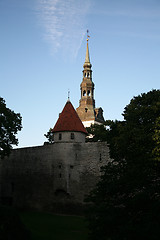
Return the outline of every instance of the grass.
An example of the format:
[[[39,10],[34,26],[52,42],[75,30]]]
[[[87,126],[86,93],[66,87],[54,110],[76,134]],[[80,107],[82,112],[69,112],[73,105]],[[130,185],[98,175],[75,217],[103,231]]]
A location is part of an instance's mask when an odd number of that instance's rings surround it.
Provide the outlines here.
[[[31,232],[32,240],[83,240],[87,240],[87,228],[86,223],[84,217],[76,216],[71,216],[55,215],[47,213],[31,212],[22,212],[24,213],[20,213],[21,218],[23,222],[26,226],[29,231]]]

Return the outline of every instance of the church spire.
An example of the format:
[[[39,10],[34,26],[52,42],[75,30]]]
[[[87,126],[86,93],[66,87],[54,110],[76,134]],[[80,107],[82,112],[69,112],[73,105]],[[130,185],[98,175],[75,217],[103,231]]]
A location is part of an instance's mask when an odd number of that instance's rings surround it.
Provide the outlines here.
[[[104,122],[103,116],[103,112],[102,108],[95,108],[94,91],[94,84],[92,80],[92,69],[91,71],[92,66],[90,62],[89,49],[88,43],[89,39],[90,36],[88,35],[89,31],[87,29],[87,46],[85,60],[83,67],[83,79],[80,86],[81,94],[81,98],[79,102],[79,106],[76,110],[79,116],[85,127],[89,127],[91,124],[95,124],[95,123],[99,124]]]
[[[90,63],[89,51],[88,42],[88,38],[87,40],[87,47],[86,52],[85,63]]]
[[[91,67],[92,66],[90,62],[89,49],[88,43],[89,39],[90,36],[88,35],[89,31],[87,29],[87,44],[86,53],[85,62],[83,67]]]

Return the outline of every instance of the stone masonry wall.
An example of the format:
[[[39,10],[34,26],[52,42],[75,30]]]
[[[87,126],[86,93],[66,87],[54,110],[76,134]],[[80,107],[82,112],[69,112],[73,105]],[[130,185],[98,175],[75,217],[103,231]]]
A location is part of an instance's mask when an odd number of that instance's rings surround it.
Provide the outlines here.
[[[0,160],[0,195],[1,203],[12,205],[18,208],[33,209],[52,211],[56,211],[57,207],[62,208],[62,206],[78,206],[83,205],[83,201],[86,194],[88,194],[95,185],[100,175],[100,168],[109,161],[109,152],[107,143],[97,142],[95,143],[57,143],[36,147],[31,147],[11,150],[12,151],[10,156]]]

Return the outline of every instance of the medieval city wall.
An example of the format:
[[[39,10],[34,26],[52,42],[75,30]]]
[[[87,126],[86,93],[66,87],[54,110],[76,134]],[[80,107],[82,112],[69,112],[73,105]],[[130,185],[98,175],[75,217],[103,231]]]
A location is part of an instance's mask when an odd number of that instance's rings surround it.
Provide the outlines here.
[[[71,206],[71,207],[83,205],[84,198],[95,185],[100,175],[100,168],[105,165],[110,160],[108,147],[106,142],[96,142],[94,143],[57,143],[36,147],[31,147],[11,150],[12,151],[10,156],[0,160],[0,198],[2,203],[12,205],[19,208],[44,210],[51,211],[56,211],[57,208],[62,209],[62,206]]]

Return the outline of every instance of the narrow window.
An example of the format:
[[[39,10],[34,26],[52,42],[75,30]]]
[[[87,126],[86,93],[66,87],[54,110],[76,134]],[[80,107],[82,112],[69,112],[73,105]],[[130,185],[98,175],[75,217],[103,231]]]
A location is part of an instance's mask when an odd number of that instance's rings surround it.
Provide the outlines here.
[[[85,108],[85,112],[89,111],[87,110],[89,109]]]
[[[60,163],[58,167],[59,167],[60,170],[61,168],[61,164]]]
[[[87,95],[90,96],[91,94],[90,90],[88,90]]]
[[[83,94],[83,96],[86,96],[86,91],[84,89]]]
[[[102,160],[101,157],[101,152],[100,155],[99,160],[101,161]]]
[[[89,77],[89,73],[87,73],[87,77]]]
[[[59,140],[63,139],[62,138],[62,134],[60,132],[59,134]]]
[[[74,133],[71,133],[71,139],[73,140],[75,137]]]
[[[60,172],[59,177],[60,179],[62,176]]]

